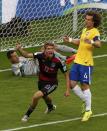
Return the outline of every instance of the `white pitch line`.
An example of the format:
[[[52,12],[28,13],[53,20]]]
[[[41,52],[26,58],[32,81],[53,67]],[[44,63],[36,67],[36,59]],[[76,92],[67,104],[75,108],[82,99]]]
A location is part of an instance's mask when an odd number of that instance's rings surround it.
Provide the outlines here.
[[[107,54],[102,54],[104,55],[99,55],[92,57],[94,58],[98,58],[107,57]]]
[[[0,70],[0,72],[4,72],[12,70],[10,69],[2,69],[4,70]]]
[[[96,59],[97,58],[107,57],[107,54],[102,54],[104,55],[99,55],[92,57]],[[0,70],[0,72],[4,72],[12,70],[9,68],[10,69],[6,69]]]
[[[50,122],[38,124],[31,125],[29,126],[25,126],[11,129],[0,130],[3,131],[18,131],[19,130],[32,128],[37,127],[45,126],[57,124],[62,123],[69,122],[76,121],[81,119],[81,117],[77,117],[75,118],[69,119],[57,121]],[[101,114],[97,114],[92,116],[93,118],[97,117],[106,116],[107,114],[107,113],[103,113]]]

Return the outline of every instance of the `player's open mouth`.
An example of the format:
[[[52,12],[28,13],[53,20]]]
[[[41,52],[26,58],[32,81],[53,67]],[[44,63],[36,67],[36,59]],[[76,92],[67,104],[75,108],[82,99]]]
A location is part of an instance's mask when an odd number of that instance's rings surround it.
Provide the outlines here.
[[[53,55],[53,52],[48,52],[48,55]]]

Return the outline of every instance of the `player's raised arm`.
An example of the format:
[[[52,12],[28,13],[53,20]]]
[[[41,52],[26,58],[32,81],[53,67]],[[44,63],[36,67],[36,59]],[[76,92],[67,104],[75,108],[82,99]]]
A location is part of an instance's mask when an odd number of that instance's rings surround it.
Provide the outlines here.
[[[33,58],[33,53],[29,53],[22,48],[21,44],[17,43],[19,44],[16,44],[16,50],[18,50],[21,54],[23,56],[27,58]]]
[[[67,43],[73,43],[73,44],[78,46],[80,44],[80,40],[78,39],[73,39],[72,37],[64,36],[63,39],[64,42]]]

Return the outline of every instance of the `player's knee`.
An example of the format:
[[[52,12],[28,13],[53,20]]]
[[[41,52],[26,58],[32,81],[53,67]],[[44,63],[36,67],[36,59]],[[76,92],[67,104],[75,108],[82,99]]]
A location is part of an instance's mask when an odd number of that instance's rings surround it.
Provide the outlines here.
[[[87,83],[82,83],[81,86],[82,90],[86,90],[90,88],[90,85]]]
[[[77,82],[75,81],[70,80],[72,81],[70,81],[71,89],[73,89],[77,84]]]
[[[43,93],[41,91],[37,91],[34,95],[33,97],[34,101],[36,99],[41,99],[39,98],[43,97]]]

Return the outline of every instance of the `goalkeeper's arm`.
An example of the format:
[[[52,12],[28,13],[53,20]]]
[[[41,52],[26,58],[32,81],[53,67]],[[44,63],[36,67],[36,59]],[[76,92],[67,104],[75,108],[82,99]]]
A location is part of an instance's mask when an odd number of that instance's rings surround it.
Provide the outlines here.
[[[63,40],[66,44],[66,42],[70,43],[74,43],[73,44],[78,46],[80,43],[80,39],[74,39],[70,37],[66,36],[62,38],[64,39]]]
[[[20,44],[17,44],[16,46],[16,50],[18,50],[21,54],[23,56],[27,58],[33,58],[33,53],[29,53],[22,48]]]

